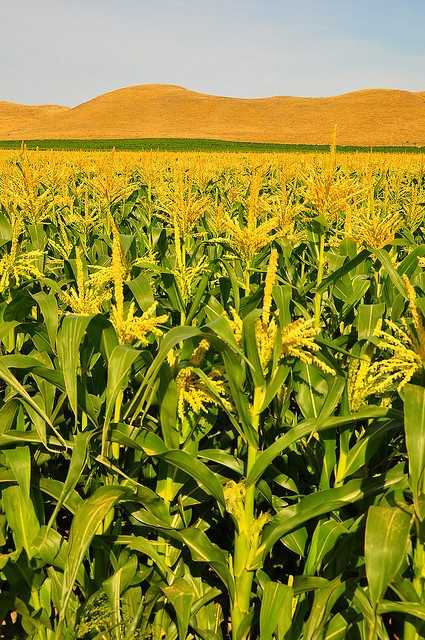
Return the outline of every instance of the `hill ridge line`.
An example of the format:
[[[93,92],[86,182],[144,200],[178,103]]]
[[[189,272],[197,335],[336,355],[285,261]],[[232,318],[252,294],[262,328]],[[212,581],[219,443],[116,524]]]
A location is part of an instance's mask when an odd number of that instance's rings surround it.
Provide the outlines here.
[[[291,144],[329,144],[334,124],[338,125],[338,144],[364,146],[375,145],[425,145],[425,92],[413,92],[397,89],[363,89],[327,97],[274,96],[265,98],[238,98],[201,93],[176,85],[149,84],[126,87],[105,93],[73,107],[65,107],[58,105],[21,105],[4,101],[0,102],[0,139],[116,139],[139,138],[193,138]]]

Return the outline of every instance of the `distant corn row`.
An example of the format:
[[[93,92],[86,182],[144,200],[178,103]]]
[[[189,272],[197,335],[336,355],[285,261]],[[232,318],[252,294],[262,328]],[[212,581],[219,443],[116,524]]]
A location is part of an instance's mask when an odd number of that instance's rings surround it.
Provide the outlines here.
[[[292,640],[425,638],[425,593],[423,589],[425,465],[425,245],[423,241],[425,206],[425,157],[397,155],[337,154],[333,143],[328,155],[155,153],[1,152],[0,163],[0,614],[4,636],[37,640],[102,639]]]

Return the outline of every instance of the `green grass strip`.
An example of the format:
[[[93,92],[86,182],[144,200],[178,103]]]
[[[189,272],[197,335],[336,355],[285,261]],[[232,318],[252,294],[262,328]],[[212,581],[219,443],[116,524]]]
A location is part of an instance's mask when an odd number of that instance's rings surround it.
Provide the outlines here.
[[[310,152],[329,152],[329,145],[287,144],[248,142],[242,142],[208,139],[170,138],[141,138],[139,139],[92,139],[84,140],[68,139],[25,140],[25,146],[29,149],[68,151],[110,151],[114,148],[118,151],[150,151],[193,152],[235,152],[282,153],[297,152],[301,153]],[[368,152],[385,153],[425,153],[425,147],[409,146],[338,146],[338,151],[342,153]],[[18,149],[22,146],[23,140],[2,140],[0,144],[0,149]]]

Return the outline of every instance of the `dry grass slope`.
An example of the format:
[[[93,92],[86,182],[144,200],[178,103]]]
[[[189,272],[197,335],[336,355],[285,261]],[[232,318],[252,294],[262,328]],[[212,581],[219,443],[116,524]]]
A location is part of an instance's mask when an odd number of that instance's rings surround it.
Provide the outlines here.
[[[4,101],[0,101],[0,137],[5,139],[10,138],[8,134],[12,131],[18,129],[24,129],[36,125],[50,117],[68,111],[70,107],[65,107],[57,105],[39,105],[35,106],[23,105]]]
[[[325,144],[329,142],[334,124],[338,124],[338,143],[342,145],[401,145],[410,144],[425,145],[425,92],[414,93],[406,91],[386,89],[368,89],[327,98],[305,98],[284,96],[256,99],[244,99],[214,96],[198,93],[173,85],[141,85],[121,89],[102,95],[71,109],[51,106],[33,107],[0,102],[0,138],[5,139],[50,139],[131,138],[157,137],[172,138],[205,138],[243,141],[318,144]]]

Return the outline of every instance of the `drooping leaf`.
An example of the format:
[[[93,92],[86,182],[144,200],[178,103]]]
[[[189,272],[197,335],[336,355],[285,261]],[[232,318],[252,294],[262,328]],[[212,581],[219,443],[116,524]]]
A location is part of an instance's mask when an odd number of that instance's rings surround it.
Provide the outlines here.
[[[381,493],[390,487],[400,483],[404,477],[401,469],[396,468],[381,477],[351,480],[342,487],[337,487],[321,491],[308,495],[295,505],[286,507],[279,511],[265,527],[263,535],[263,542],[259,552],[264,553],[270,551],[276,542],[285,534],[312,519],[338,509],[345,505],[362,500],[368,496]]]
[[[16,378],[5,363],[7,356],[3,356],[0,360],[0,378],[4,380],[7,384],[15,390],[22,399],[25,402],[33,408],[47,424],[53,428],[53,426],[50,419],[45,412],[31,396],[23,385]],[[28,356],[23,356],[21,357],[25,358]],[[29,360],[33,360],[30,357]]]
[[[164,595],[169,599],[175,611],[179,637],[180,640],[186,640],[190,617],[191,617],[191,608],[195,597],[195,593],[189,584],[182,578],[178,578],[170,585],[163,588]]]
[[[249,486],[257,481],[278,455],[293,443],[306,436],[329,429],[340,427],[355,423],[360,420],[376,418],[395,417],[399,418],[400,412],[379,407],[370,406],[354,414],[334,417],[328,417],[323,421],[319,415],[319,419],[309,419],[292,428],[289,432],[281,436],[272,444],[266,449],[259,454],[246,480],[246,486]]]
[[[205,488],[207,492],[214,496],[220,505],[224,507],[225,505],[223,490],[222,486],[217,478],[211,470],[199,460],[192,455],[185,451],[179,451],[171,450],[164,453],[160,454],[161,458],[171,464],[184,471],[190,476],[195,478],[201,486]]]
[[[90,439],[95,435],[95,431],[85,431],[77,434],[75,438],[66,480],[63,484],[61,494],[56,502],[55,507],[49,521],[48,528],[52,525],[59,511],[64,503],[79,481],[88,457],[88,447]]]
[[[60,609],[59,614],[62,619],[65,615],[68,602],[72,592],[79,568],[84,558],[90,544],[99,526],[107,514],[119,500],[125,497],[130,492],[127,488],[114,485],[107,485],[101,487],[79,505],[72,521],[69,539],[69,547],[64,572]]]

